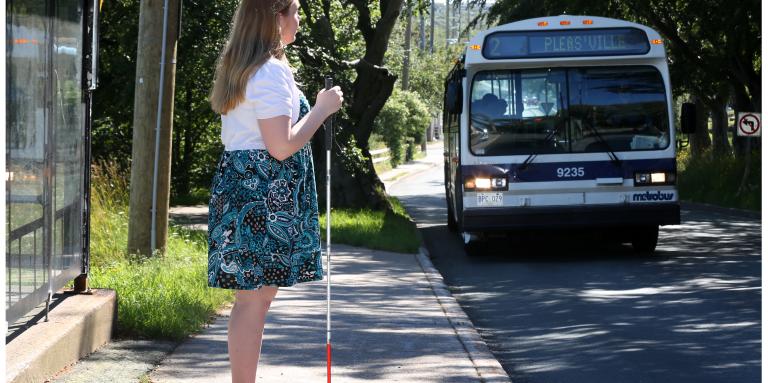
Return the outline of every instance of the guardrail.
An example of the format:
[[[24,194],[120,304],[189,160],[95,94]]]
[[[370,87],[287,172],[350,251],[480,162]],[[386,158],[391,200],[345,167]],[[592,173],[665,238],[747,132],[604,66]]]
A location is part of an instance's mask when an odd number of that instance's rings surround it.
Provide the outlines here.
[[[390,157],[388,153],[389,153],[389,149],[388,148],[384,148],[382,149],[374,150],[370,151],[371,157],[372,157],[372,161],[374,164],[388,160]]]

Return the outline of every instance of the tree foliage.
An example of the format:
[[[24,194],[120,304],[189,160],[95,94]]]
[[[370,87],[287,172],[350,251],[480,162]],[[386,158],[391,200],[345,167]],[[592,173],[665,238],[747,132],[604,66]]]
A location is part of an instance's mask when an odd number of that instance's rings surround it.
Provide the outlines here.
[[[366,207],[391,210],[391,206],[385,195],[383,185],[374,172],[368,148],[368,140],[373,130],[375,118],[391,94],[397,77],[384,64],[384,57],[389,45],[390,36],[402,8],[403,0],[327,0],[315,1],[301,0],[302,20],[302,31],[297,37],[295,48],[300,62],[299,75],[305,91],[312,95],[322,86],[324,75],[333,74],[335,83],[341,86],[345,93],[345,105],[336,118],[335,144],[332,160],[332,194],[334,206],[355,207]],[[322,135],[316,135],[313,141],[315,164],[324,169],[325,159]],[[324,172],[318,172],[318,182],[325,180],[321,176]],[[325,195],[320,187],[320,199],[324,201]]]
[[[375,120],[376,126],[375,131],[383,137],[386,144],[390,151],[390,161],[393,167],[403,162],[404,146],[408,145],[412,146],[423,142],[425,128],[430,124],[430,115],[429,110],[416,92],[395,90]]]
[[[288,57],[296,71],[297,83],[311,101],[323,85],[325,75],[333,75],[335,85],[341,86],[345,93],[345,106],[336,114],[335,125],[334,154],[332,165],[334,206],[391,208],[383,192],[383,185],[374,172],[368,149],[368,140],[374,128],[374,122],[393,90],[397,77],[388,66],[400,64],[387,56],[392,34],[402,10],[404,0],[300,0],[302,22],[296,42],[287,49]],[[216,58],[228,36],[232,14],[238,2],[234,0],[188,0],[183,2],[180,39],[178,43],[172,161],[172,193],[176,195],[189,193],[196,188],[207,188],[220,151],[220,119],[210,110],[207,98],[212,81]],[[93,150],[95,159],[118,159],[127,170],[130,159],[139,0],[114,0],[105,3],[102,10],[101,43],[101,85],[96,94],[94,109]],[[412,87],[433,112],[439,110],[441,103],[443,68],[440,62],[445,56],[420,56],[413,61],[414,73],[425,74],[412,76]],[[324,182],[325,157],[321,129],[312,141],[318,180]],[[426,1],[417,1],[415,9],[425,9]],[[319,188],[322,203],[324,188]]]
[[[139,0],[116,0],[104,3],[100,17],[99,76],[99,85],[94,95],[92,138],[92,152],[94,160],[115,161],[122,169],[128,169],[131,154],[133,109],[139,10]]]
[[[733,2],[718,0],[690,1],[682,0],[657,0],[593,2],[584,0],[498,0],[491,8],[488,18],[491,22],[505,23],[533,17],[567,14],[582,14],[623,19],[648,25],[662,34],[667,49],[670,72],[675,94],[680,95],[686,93],[695,94],[712,112],[716,152],[727,152],[728,141],[725,135],[727,123],[725,108],[727,104],[732,104],[737,111],[760,111],[761,95],[761,60],[760,1],[748,0]]]
[[[188,195],[193,187],[208,187],[223,147],[220,140],[221,118],[212,111],[207,98],[213,83],[216,61],[228,35],[233,14],[238,4],[238,0],[185,0],[182,16],[182,26],[177,57],[176,92],[176,103],[174,121],[172,167],[172,181],[176,195]]]
[[[207,99],[212,82],[216,59],[229,33],[229,25],[238,0],[205,1],[201,0],[185,0],[183,4],[180,35],[177,52],[175,107],[172,154],[172,194],[177,195],[186,195],[194,188],[208,188],[218,157],[223,149],[219,139],[220,127],[219,117],[213,113]],[[128,169],[131,153],[133,108],[139,9],[139,0],[115,0],[104,3],[101,16],[100,39],[100,83],[94,98],[94,116],[92,148],[94,160],[114,160],[124,169]]]

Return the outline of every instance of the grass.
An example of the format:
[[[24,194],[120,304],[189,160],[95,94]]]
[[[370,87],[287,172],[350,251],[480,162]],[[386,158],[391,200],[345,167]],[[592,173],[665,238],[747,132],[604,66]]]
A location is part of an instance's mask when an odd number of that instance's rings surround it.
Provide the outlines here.
[[[334,209],[331,218],[332,233],[331,231],[332,242],[364,247],[372,249],[382,250],[405,253],[416,253],[421,241],[415,225],[406,212],[404,208],[395,197],[389,197],[395,211],[389,214],[379,211],[344,209]],[[321,234],[324,241],[326,236],[326,225],[327,219],[324,212],[320,217]]]
[[[739,192],[746,164],[744,160],[728,156],[716,158],[709,152],[697,157],[691,156],[688,150],[680,152],[678,156],[678,166],[679,170],[678,187],[681,199],[694,202],[708,203],[720,206],[760,211],[761,207],[761,156],[759,150],[752,153],[750,174],[745,188]]]
[[[130,256],[91,269],[90,284],[94,287],[102,287],[116,290],[118,297],[118,321],[117,336],[128,338],[158,338],[179,340],[197,331],[208,322],[222,304],[233,301],[233,291],[209,288],[206,281],[207,265],[206,233],[202,232],[190,232],[176,227],[170,231],[166,255],[149,258]]]
[[[207,265],[207,240],[205,232],[194,232],[172,225],[169,229],[166,254],[148,258],[127,254],[128,216],[128,191],[126,178],[112,165],[100,164],[92,170],[91,271],[88,284],[93,288],[107,288],[116,290],[118,298],[118,322],[115,337],[139,339],[146,338],[179,340],[199,330],[225,302],[233,302],[233,291],[208,288],[206,279]]]
[[[92,169],[91,251],[90,287],[114,289],[117,293],[118,315],[115,338],[180,340],[198,331],[210,321],[219,307],[234,300],[234,291],[208,287],[206,278],[207,266],[207,232],[191,231],[175,225],[170,226],[166,253],[148,258],[127,254],[129,192],[127,178],[115,165],[99,164]],[[391,198],[395,212],[389,214],[367,210],[336,209],[332,214],[333,242],[391,251],[413,253],[417,251],[420,241],[416,227],[396,198]],[[325,216],[320,221],[325,235]]]

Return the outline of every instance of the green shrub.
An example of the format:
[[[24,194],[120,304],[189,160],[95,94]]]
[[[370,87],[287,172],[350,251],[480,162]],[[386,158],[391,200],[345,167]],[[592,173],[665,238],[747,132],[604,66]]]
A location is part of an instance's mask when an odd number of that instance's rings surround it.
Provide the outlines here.
[[[416,93],[395,89],[375,121],[375,132],[381,135],[390,151],[390,160],[393,167],[403,162],[404,150],[409,150],[407,146],[411,140],[410,154],[406,152],[406,160],[412,159],[415,146],[424,140],[424,131],[429,126],[430,120],[429,110]]]
[[[692,156],[686,151],[682,151],[678,157],[679,174],[678,181],[678,187],[681,199],[696,202],[708,203],[728,207],[756,210],[761,210],[761,155],[759,151],[753,152],[750,167],[750,174],[743,190],[739,191],[744,174],[746,164],[744,158],[735,158],[731,156],[714,157],[710,151],[698,156]]]

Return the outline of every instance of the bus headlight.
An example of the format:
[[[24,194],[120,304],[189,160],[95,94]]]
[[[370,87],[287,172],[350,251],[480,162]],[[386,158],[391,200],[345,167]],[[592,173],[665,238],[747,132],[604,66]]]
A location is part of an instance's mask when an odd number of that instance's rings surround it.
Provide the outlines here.
[[[652,173],[650,174],[651,182],[652,184],[665,183],[666,181],[666,174],[664,173]]]
[[[479,190],[507,190],[508,183],[506,177],[495,177],[491,178],[487,177],[480,177],[476,178],[470,178],[465,180],[464,187],[466,191]]]
[[[669,172],[635,172],[634,182],[635,186],[656,185],[660,185],[675,184],[675,173]]]
[[[491,179],[487,178],[477,178],[474,180],[477,189],[490,189],[491,187]]]

